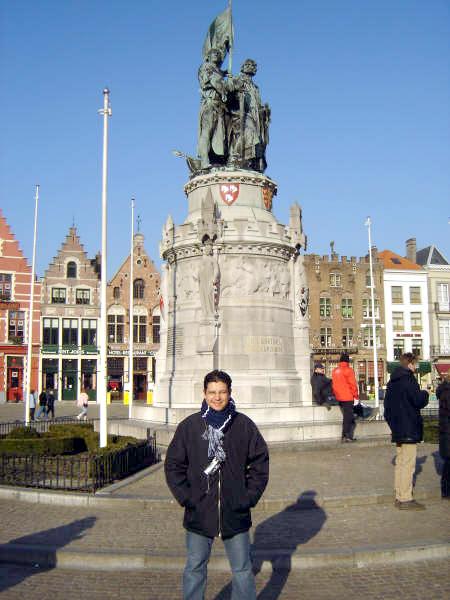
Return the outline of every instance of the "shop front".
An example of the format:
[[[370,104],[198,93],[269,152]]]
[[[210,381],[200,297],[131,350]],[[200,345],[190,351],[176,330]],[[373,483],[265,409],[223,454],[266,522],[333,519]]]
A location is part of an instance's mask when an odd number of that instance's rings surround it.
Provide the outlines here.
[[[24,370],[24,356],[7,356],[7,371],[6,375],[7,393],[7,402],[18,402],[23,400]]]
[[[66,400],[73,401],[77,399],[78,389],[78,359],[62,359],[62,400]]]
[[[49,389],[58,390],[58,359],[53,359],[44,358],[42,361],[42,389],[45,390]],[[55,397],[57,397],[57,393],[55,391]]]

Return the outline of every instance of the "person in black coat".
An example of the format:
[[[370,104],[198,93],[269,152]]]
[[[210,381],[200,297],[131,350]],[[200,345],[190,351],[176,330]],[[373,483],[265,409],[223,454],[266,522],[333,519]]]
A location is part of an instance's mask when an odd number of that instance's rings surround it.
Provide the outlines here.
[[[52,415],[52,419],[56,418],[55,417],[55,409],[54,411],[55,400],[54,393],[52,389],[49,389],[47,393],[47,408],[46,412],[47,416]]]
[[[311,382],[313,399],[316,404],[326,406],[327,410],[331,410],[331,402],[333,397],[332,386],[332,380],[325,376],[325,370],[323,364],[317,361],[314,366],[314,371],[311,377]]]
[[[227,373],[217,370],[207,374],[204,380],[204,398],[201,411],[191,415],[179,424],[167,451],[165,463],[166,481],[174,497],[185,510],[183,525],[186,530],[187,561],[183,576],[183,600],[200,600],[204,598],[207,579],[207,566],[214,538],[222,536],[232,572],[232,599],[256,600],[256,590],[250,555],[250,545],[249,530],[252,525],[250,509],[257,504],[267,485],[269,473],[269,459],[267,446],[255,424],[245,415],[236,411],[234,402],[231,397],[231,378]]]
[[[419,411],[428,404],[428,392],[421,390],[414,375],[416,367],[416,356],[411,353],[404,353],[400,359],[400,365],[392,374],[388,383],[384,403],[384,415],[392,433],[392,442],[397,444],[397,453],[395,465],[395,490],[396,496],[395,505],[400,509],[422,510],[426,507],[413,499],[413,477],[416,465],[417,443],[423,441],[423,421]]]
[[[443,498],[450,498],[450,373],[446,373],[442,382],[438,387],[436,391],[436,395],[439,401],[439,453],[444,462],[441,479],[441,494]]]

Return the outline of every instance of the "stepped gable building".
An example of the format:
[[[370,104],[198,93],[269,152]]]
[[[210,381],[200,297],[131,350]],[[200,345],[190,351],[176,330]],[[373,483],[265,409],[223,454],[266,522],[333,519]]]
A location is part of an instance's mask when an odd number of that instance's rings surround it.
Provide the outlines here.
[[[370,282],[369,256],[361,258],[340,256],[332,250],[331,256],[311,254],[305,255],[305,266],[309,288],[310,342],[312,353],[312,360],[324,363],[328,376],[337,364],[341,353],[345,351],[351,356],[361,395],[365,396],[374,384],[373,341]],[[376,248],[372,249],[373,258],[377,347],[378,351],[378,375],[380,384],[384,384],[386,377],[386,348],[384,322],[383,263],[378,257]]]
[[[432,245],[416,251],[416,241],[414,237],[406,242],[407,248],[407,255],[415,256],[415,262],[426,271],[428,278],[428,309],[430,325],[430,355],[433,367],[432,375],[434,382],[439,377],[450,371],[450,264],[448,260],[436,246]]]
[[[99,256],[92,260],[89,259],[81,243],[75,227],[71,227],[57,255],[47,269],[43,281],[41,299],[41,344],[40,373],[41,387],[46,389],[50,388],[55,390],[55,397],[59,400],[76,400],[81,388],[85,388],[92,400],[96,400],[97,374],[99,354],[97,333],[100,310]]]
[[[397,366],[399,357],[405,352],[412,352],[419,357],[419,367],[418,371],[421,378],[427,375],[431,371],[430,358],[430,345],[428,307],[428,294],[427,275],[426,271],[412,260],[401,256],[389,250],[383,250],[379,255],[384,265],[384,285],[386,336],[388,368],[390,372]]]
[[[26,381],[29,311],[29,307],[31,288],[31,269],[0,208],[0,403],[23,401],[24,397]],[[41,287],[40,281],[35,281],[34,290],[32,341],[31,388],[37,390],[38,380],[39,332],[40,295]]]
[[[144,235],[138,232],[134,237],[133,296],[133,316],[134,346],[133,350],[134,382],[134,399],[145,400],[152,389],[155,376],[155,353],[159,349],[160,335],[160,311],[159,307],[160,287],[160,275],[144,247]],[[107,289],[107,325],[108,347],[107,359],[108,389],[112,394],[112,399],[122,399],[124,389],[128,383],[128,367],[130,312],[130,254],[109,283]]]

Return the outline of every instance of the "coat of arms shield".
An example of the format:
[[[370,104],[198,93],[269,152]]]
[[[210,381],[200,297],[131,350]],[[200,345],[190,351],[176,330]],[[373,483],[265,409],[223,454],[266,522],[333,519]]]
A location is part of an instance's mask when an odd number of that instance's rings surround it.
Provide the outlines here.
[[[262,195],[265,208],[270,211],[272,209],[272,205],[273,191],[271,188],[267,187],[263,187],[262,190]]]
[[[220,184],[220,194],[223,201],[229,206],[233,204],[237,199],[239,195],[240,188],[239,184],[231,183],[226,184]]]

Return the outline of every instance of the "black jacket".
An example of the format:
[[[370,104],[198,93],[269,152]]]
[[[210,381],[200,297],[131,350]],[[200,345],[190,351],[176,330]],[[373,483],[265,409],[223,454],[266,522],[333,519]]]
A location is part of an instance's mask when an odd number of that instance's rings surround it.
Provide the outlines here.
[[[332,380],[327,377],[323,374],[319,373],[313,373],[311,377],[311,382],[313,399],[317,404],[321,405],[328,401],[333,394],[332,389]]]
[[[400,366],[392,374],[390,380],[387,385],[387,389],[384,401],[384,412],[385,418],[392,432],[392,442],[399,443],[416,443],[422,441],[423,437],[423,421],[419,410],[428,404],[428,392],[421,390],[411,370]]]
[[[439,401],[439,452],[442,458],[450,458],[450,382],[445,381],[439,385],[436,391],[436,395]]]
[[[47,404],[48,396],[47,398],[47,394],[44,390],[40,392],[39,399],[39,405],[42,406],[46,406]]]
[[[267,446],[256,426],[249,418],[241,413],[237,413],[225,434],[223,446],[227,457],[219,470],[208,478],[203,472],[210,462],[208,458],[208,442],[202,436],[206,429],[205,421],[199,412],[188,417],[179,424],[167,451],[165,462],[165,471],[167,483],[172,493],[181,506],[186,507],[183,524],[187,530],[209,537],[220,535],[225,539],[247,530],[252,526],[250,508],[255,506],[263,493],[268,481],[269,469],[269,458]]]

